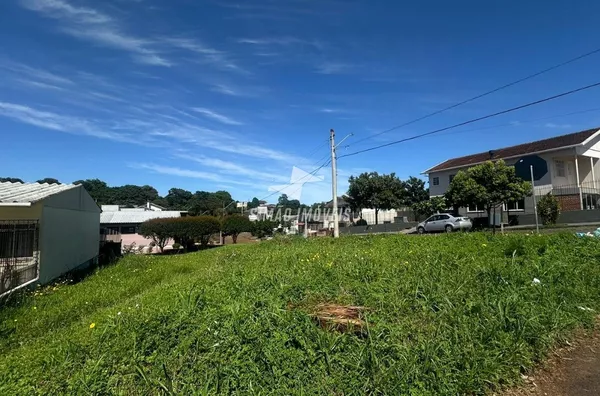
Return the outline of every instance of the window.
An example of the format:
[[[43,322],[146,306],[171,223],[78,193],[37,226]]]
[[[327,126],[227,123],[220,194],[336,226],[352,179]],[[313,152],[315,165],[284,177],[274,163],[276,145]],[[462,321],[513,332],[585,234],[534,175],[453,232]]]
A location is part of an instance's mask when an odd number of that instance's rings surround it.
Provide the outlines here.
[[[434,215],[432,216],[425,221],[427,222],[431,222],[435,221],[439,219],[439,215]]]
[[[447,220],[451,217],[448,215],[439,215],[438,218],[438,220]]]
[[[455,174],[451,174],[453,175],[449,175],[449,183],[451,183],[455,176]]]
[[[510,202],[506,205],[506,209],[510,211],[523,211],[525,207],[525,202],[523,198],[522,200],[521,200],[514,202]]]
[[[136,234],[137,231],[135,226],[125,226],[121,227],[121,234]]]
[[[557,177],[566,177],[565,166],[565,162],[561,160],[555,160],[555,164],[556,174]]]
[[[432,178],[433,184],[434,186],[438,186],[439,184],[439,177],[434,177]]]
[[[469,205],[467,208],[467,212],[472,212],[470,213],[479,212],[483,212],[483,208],[476,205]]]

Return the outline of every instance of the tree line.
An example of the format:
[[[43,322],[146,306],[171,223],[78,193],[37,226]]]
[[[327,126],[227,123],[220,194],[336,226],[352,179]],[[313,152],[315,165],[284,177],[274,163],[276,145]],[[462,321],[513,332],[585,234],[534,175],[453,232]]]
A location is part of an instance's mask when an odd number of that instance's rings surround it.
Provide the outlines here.
[[[406,181],[402,181],[392,173],[388,175],[372,172],[350,177],[347,198],[353,210],[368,208],[375,209],[376,224],[379,210],[397,209],[401,207],[407,207],[412,209],[417,220],[452,208],[456,211],[461,207],[476,206],[482,208],[490,217],[492,210],[500,205],[517,202],[532,194],[532,187],[530,183],[521,179],[516,175],[514,166],[507,166],[503,160],[493,162],[489,161],[458,172],[451,182],[449,187],[444,196],[436,197],[429,197],[429,191],[425,187],[425,182],[419,178],[411,177]]]

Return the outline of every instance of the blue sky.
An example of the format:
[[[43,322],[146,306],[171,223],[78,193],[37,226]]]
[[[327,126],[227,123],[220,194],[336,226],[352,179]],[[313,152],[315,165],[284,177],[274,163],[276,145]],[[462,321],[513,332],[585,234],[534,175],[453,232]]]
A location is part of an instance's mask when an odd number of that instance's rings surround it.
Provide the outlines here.
[[[592,56],[513,87],[404,128],[357,143],[364,138],[597,48],[597,18],[600,8],[598,2],[537,1],[523,2],[439,1],[233,0],[7,0],[0,2],[0,174],[32,181],[53,176],[65,183],[84,178],[101,178],[111,185],[152,184],[164,195],[173,186],[193,191],[227,189],[238,201],[269,195],[268,186],[289,182],[293,165],[311,172],[328,153],[329,128],[335,128],[338,139],[354,133],[339,150],[339,155],[442,127],[599,81],[600,54]],[[451,157],[600,126],[600,87],[505,116],[339,161],[340,194],[347,188],[347,176],[365,171],[394,172],[404,179]],[[301,199],[307,203],[330,199],[330,169],[320,170],[325,181],[306,184]]]

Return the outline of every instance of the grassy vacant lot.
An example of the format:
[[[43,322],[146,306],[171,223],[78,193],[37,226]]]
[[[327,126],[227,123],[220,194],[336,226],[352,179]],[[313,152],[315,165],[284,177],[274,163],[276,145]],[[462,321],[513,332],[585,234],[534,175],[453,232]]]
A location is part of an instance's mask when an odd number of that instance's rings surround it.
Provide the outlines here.
[[[591,326],[600,305],[600,241],[564,235],[549,236],[458,234],[427,237],[397,236],[345,237],[339,239],[279,240],[253,245],[229,246],[192,254],[166,257],[131,256],[77,284],[46,288],[0,309],[0,394],[206,394],[225,393],[276,394],[481,394],[518,381],[521,374],[578,326]],[[365,306],[366,334],[340,333],[318,327],[309,314],[322,301]]]

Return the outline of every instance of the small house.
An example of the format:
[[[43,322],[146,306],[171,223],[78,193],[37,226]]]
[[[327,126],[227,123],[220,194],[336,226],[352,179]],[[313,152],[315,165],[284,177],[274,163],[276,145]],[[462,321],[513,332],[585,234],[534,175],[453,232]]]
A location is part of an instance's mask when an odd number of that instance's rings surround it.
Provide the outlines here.
[[[50,184],[1,182],[0,187],[0,295],[33,283],[47,283],[74,269],[94,263],[98,256],[99,248],[99,233],[100,209],[82,185],[64,184]]]

